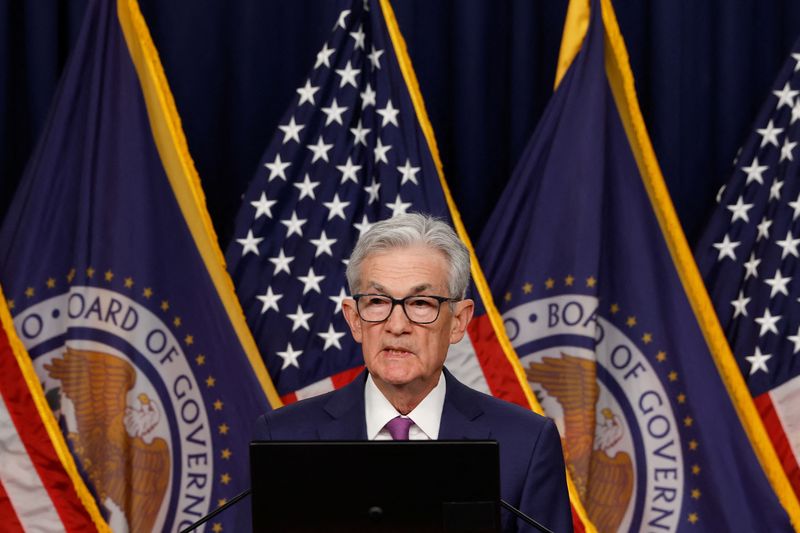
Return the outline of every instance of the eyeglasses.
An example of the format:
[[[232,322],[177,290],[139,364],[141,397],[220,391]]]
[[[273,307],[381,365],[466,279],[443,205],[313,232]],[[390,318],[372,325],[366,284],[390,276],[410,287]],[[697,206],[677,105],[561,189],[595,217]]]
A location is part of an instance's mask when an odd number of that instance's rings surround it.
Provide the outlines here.
[[[460,301],[460,298],[452,298],[430,295],[414,295],[399,299],[393,298],[387,295],[379,294],[356,294],[352,297],[356,302],[357,310],[360,318],[365,322],[376,323],[382,322],[388,319],[396,305],[401,305],[406,317],[413,323],[422,325],[433,323],[438,319],[442,303]]]

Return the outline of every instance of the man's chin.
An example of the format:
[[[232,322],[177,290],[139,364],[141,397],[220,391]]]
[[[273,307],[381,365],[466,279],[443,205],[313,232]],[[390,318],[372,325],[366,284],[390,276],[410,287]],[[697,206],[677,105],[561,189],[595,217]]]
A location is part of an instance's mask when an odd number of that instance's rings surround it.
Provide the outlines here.
[[[374,377],[390,385],[398,387],[406,385],[420,379],[419,371],[412,366],[408,360],[404,361],[390,359],[382,361],[380,368],[370,370]]]

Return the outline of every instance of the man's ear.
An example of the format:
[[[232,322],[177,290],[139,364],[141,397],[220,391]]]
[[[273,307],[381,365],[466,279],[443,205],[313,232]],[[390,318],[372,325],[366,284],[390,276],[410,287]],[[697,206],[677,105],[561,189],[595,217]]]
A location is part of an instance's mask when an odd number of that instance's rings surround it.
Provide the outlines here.
[[[362,323],[358,315],[355,299],[347,298],[342,301],[342,310],[344,317],[350,328],[352,336],[356,342],[361,343],[362,341]]]
[[[456,344],[462,339],[466,331],[467,326],[472,318],[474,311],[474,301],[471,299],[465,299],[455,303],[455,307],[451,326],[450,337],[450,344]]]

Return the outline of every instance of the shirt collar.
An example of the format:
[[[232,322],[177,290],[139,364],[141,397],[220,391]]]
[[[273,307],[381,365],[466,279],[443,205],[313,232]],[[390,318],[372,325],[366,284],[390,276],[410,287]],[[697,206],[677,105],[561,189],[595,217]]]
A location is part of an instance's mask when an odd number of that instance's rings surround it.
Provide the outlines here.
[[[439,378],[438,383],[407,417],[411,418],[418,427],[432,440],[438,438],[446,390],[446,381],[442,372]],[[389,421],[400,414],[381,392],[369,374],[368,375],[364,391],[365,397],[365,412],[368,440],[373,440]]]

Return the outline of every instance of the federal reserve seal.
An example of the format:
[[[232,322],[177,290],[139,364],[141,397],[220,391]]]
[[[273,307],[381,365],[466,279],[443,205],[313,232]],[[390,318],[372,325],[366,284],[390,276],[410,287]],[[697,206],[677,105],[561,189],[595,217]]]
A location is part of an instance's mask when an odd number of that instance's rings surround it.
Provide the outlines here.
[[[185,348],[187,339],[179,339],[170,328],[181,320],[177,317],[170,323],[126,294],[107,288],[76,284],[69,286],[67,291],[44,299],[18,312],[14,319],[16,328],[31,357],[76,459],[114,531],[150,532],[172,530],[192,522],[210,510],[214,464],[211,425],[201,387],[190,365]],[[146,289],[144,294],[148,299],[153,292]]]
[[[681,424],[691,424],[690,416],[681,420],[673,406],[674,391],[668,389],[677,375],[656,367],[667,355],[653,347],[653,335],[646,332],[639,336],[635,315],[621,322],[619,305],[613,304],[603,311],[596,296],[576,294],[560,294],[508,306],[503,318],[510,339],[519,356],[529,382],[546,413],[555,419],[562,436],[568,470],[590,518],[600,531],[676,530],[682,515],[687,472],[681,438]],[[530,284],[526,284],[525,294],[531,293]]]

